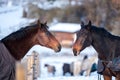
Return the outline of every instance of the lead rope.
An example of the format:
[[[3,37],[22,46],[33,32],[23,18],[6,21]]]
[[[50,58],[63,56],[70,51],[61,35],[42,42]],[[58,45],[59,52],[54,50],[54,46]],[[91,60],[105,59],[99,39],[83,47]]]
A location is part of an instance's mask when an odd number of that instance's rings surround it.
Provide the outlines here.
[[[98,80],[101,80],[101,74],[98,74]]]

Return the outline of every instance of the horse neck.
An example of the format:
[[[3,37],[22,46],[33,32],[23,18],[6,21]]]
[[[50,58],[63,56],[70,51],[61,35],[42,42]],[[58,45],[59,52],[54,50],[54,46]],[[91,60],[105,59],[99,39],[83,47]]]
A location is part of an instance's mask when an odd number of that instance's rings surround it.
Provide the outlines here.
[[[104,37],[99,34],[92,32],[92,36],[93,42],[92,40],[92,45],[98,53],[98,58],[103,59],[101,60],[106,60],[107,58],[107,61],[110,56],[110,52],[111,54],[110,48],[112,44],[110,43],[112,43],[111,40],[110,40],[106,37]]]
[[[23,58],[30,48],[36,44],[34,40],[33,42],[35,34],[33,35],[32,33],[32,36],[28,37],[28,36],[22,40],[18,41],[11,41],[3,42],[7,48],[10,52],[13,57],[17,60],[21,60]]]

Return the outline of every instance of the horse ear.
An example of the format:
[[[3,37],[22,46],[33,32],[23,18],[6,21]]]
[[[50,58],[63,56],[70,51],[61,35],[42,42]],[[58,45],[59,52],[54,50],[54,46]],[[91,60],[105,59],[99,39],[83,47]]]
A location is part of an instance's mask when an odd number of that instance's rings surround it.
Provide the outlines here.
[[[84,26],[84,22],[82,21],[81,20],[81,25]]]
[[[91,30],[90,29],[92,24],[90,20],[88,23],[87,29]]]
[[[38,18],[37,23],[40,28],[40,20]]]
[[[90,27],[92,23],[91,22],[90,20],[88,24]]]
[[[81,22],[81,27],[83,27],[84,26],[84,22],[82,20]]]

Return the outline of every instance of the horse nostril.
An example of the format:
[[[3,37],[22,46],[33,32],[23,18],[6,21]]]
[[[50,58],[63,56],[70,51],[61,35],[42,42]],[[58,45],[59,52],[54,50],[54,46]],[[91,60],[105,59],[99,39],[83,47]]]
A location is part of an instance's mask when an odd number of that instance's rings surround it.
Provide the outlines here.
[[[73,49],[74,56],[77,56],[77,50],[75,49]]]
[[[61,51],[61,45],[59,45],[58,48],[58,52]]]
[[[78,55],[74,53],[74,56],[76,56]]]

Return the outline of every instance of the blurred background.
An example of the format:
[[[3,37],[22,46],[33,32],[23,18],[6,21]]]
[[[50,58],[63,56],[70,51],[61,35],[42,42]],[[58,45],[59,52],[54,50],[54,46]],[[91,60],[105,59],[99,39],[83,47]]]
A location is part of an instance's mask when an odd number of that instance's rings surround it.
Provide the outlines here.
[[[80,69],[83,65],[82,64],[86,55],[88,56],[88,60],[94,58],[91,62],[91,64],[97,63],[97,53],[92,46],[89,47],[82,51],[80,55],[76,57],[74,55],[73,57],[72,49],[72,45],[74,42],[76,38],[76,36],[75,32],[77,32],[80,28],[80,22],[83,21],[86,23],[90,20],[91,20],[93,24],[99,27],[102,27],[106,29],[113,34],[119,36],[120,34],[120,1],[118,0],[0,0],[0,39],[1,39],[13,32],[16,31],[21,28],[24,27],[30,23],[34,22],[36,20],[40,18],[41,22],[47,21],[47,25],[49,26],[49,30],[60,42],[62,44],[62,48],[61,52],[57,53],[56,53],[52,50],[39,45],[35,45],[33,48],[28,51],[27,55],[23,58],[22,62],[24,65],[26,69],[26,80],[75,80],[79,80],[77,79],[84,80],[96,80],[97,76],[97,71],[92,72],[91,74],[87,75],[87,69],[79,71],[76,67],[74,70],[76,69],[80,72],[75,73],[75,71],[72,71],[74,75],[71,75],[70,69],[64,74],[62,73],[64,73],[66,69],[65,68],[63,69],[64,66],[71,67],[73,62],[79,61],[81,63],[78,63]],[[48,65],[56,67],[52,70],[54,71],[49,71],[48,69]],[[52,72],[56,72],[53,75]]]

